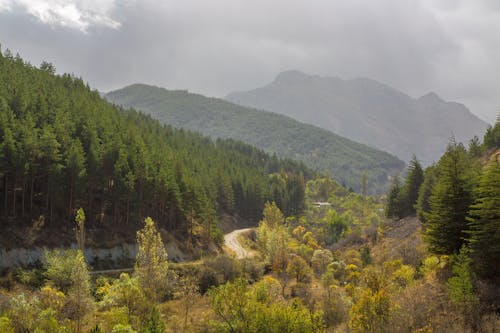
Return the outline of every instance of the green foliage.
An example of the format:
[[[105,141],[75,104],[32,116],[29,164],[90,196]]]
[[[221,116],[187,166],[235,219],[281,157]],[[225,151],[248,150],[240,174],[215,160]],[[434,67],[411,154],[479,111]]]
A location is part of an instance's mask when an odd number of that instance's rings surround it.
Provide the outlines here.
[[[360,249],[360,257],[364,267],[365,266],[372,264],[373,260],[373,259],[370,252],[370,248],[367,244]]]
[[[84,252],[85,238],[85,214],[82,208],[79,208],[76,213],[75,220],[76,225],[75,230],[76,238],[78,246],[80,251]]]
[[[333,255],[331,251],[327,249],[319,249],[314,251],[311,261],[312,268],[313,268],[315,273],[318,275],[322,275],[326,270],[328,266],[333,260]]]
[[[403,186],[401,185],[398,177],[395,177],[389,194],[386,209],[386,216],[389,217],[402,218],[406,216],[414,214],[416,211],[416,206],[420,188],[424,180],[424,173],[422,168],[415,155],[414,155],[409,164]]]
[[[112,330],[111,329],[111,333],[137,333],[137,331],[133,330],[131,326],[127,324],[128,325],[121,324],[117,324],[119,325],[114,326]]]
[[[340,215],[333,209],[328,212],[326,219],[325,227],[324,225],[325,244],[329,245],[333,244],[343,237],[348,229],[349,225],[346,217],[342,215]]]
[[[498,148],[500,147],[500,116],[499,116],[494,126],[492,127],[490,126],[487,130],[484,136],[483,143],[484,145],[487,149]]]
[[[34,330],[37,324],[37,316],[40,310],[37,298],[31,298],[23,293],[10,297],[9,303],[9,307],[8,316],[11,320],[11,324],[14,328],[15,332],[28,332]]]
[[[221,100],[181,91],[170,91],[160,88],[137,84],[107,94],[106,98],[115,103],[141,110],[164,123],[190,130],[197,131],[215,138],[230,138],[243,141],[271,153],[301,161],[315,170],[330,171],[334,178],[347,184],[357,190],[361,190],[362,176],[365,172],[368,180],[367,188],[369,193],[379,193],[386,189],[388,176],[402,169],[405,163],[386,153],[349,140],[317,127],[301,123],[285,116],[244,107]],[[288,216],[288,210],[279,204],[277,198],[271,198],[276,201]]]
[[[154,307],[153,308],[149,316],[143,323],[142,326],[142,333],[164,333],[165,331],[165,323],[161,320],[159,311]]]
[[[57,250],[47,250],[44,252],[43,263],[45,270],[45,277],[56,287],[64,292],[68,291],[72,282],[71,278],[77,255],[77,251],[73,250]]]
[[[87,314],[93,310],[94,302],[93,298],[91,297],[90,280],[90,275],[82,252],[78,251],[74,261],[70,279],[71,285],[68,294],[68,306],[69,317],[77,322],[75,330],[77,333],[81,332],[82,321]]]
[[[470,227],[470,246],[473,252],[474,265],[481,276],[491,278],[499,277],[500,271],[500,164],[498,155],[492,158],[485,168],[481,177],[479,186],[476,192],[477,198],[474,205],[471,206],[469,223]]]
[[[468,227],[466,218],[468,213],[469,208],[472,203],[472,190],[473,182],[469,158],[463,146],[452,141],[448,146],[447,150],[437,165],[439,176],[434,186],[429,200],[431,209],[429,213],[424,215],[426,220],[424,239],[428,242],[430,251],[439,254],[448,254],[457,253],[463,244],[467,234]]]
[[[286,269],[288,260],[288,243],[289,235],[287,230],[284,225],[284,219],[280,210],[274,202],[271,203],[267,202],[263,212],[263,218],[260,222],[257,231],[257,240],[261,248],[273,270],[278,271]]]
[[[402,195],[401,196],[402,191],[400,181],[398,176],[394,176],[390,191],[388,196],[387,203],[385,211],[385,215],[388,217],[397,218],[401,218],[403,214],[403,203],[401,199]]]
[[[7,333],[15,333],[14,327],[12,324],[12,323],[11,319],[5,316],[1,316],[0,319],[0,332]]]
[[[75,207],[85,209],[87,227],[98,229],[109,225],[113,228],[136,227],[145,216],[151,216],[166,230],[218,242],[222,242],[222,235],[217,224],[217,214],[228,212],[253,220],[260,219],[265,201],[274,199],[268,176],[278,173],[286,179],[281,193],[281,207],[288,214],[299,214],[303,207],[303,181],[313,173],[302,164],[268,155],[248,145],[231,140],[212,140],[195,133],[174,129],[133,110],[124,110],[103,100],[97,91],[91,91],[83,80],[67,74],[58,76],[45,64],[39,70],[17,57],[0,57],[0,168],[3,179],[0,194],[0,223],[29,222],[42,216],[48,227],[69,229],[68,221],[75,213]],[[193,234],[196,229],[203,229],[202,233]]]
[[[468,251],[464,246],[460,251],[460,252],[452,257],[452,268],[453,276],[449,279],[447,284],[450,297],[453,303],[470,306],[473,305],[477,301],[474,289],[475,277],[471,269],[471,260],[468,255]]]
[[[350,311],[350,318],[349,327],[355,332],[384,332],[388,326],[393,310],[393,306],[391,302],[390,294],[387,287],[387,279],[382,273],[370,267],[363,272],[363,281],[364,287],[361,291],[357,301],[352,307]]]
[[[320,332],[324,325],[319,312],[311,312],[298,301],[289,304],[283,303],[279,300],[279,291],[278,282],[272,279],[257,284],[254,289],[249,291],[246,281],[238,279],[232,283],[228,283],[210,291],[211,306],[219,320],[211,324],[216,332],[232,332],[253,333],[262,332],[266,333],[279,332]]]
[[[102,300],[100,305],[106,307],[125,307],[130,321],[131,316],[139,316],[144,313],[148,303],[143,291],[140,286],[137,277],[132,278],[126,273],[121,273],[119,278],[113,281],[111,285],[107,284],[101,288],[100,292],[102,295]]]
[[[138,251],[136,257],[136,262],[134,268],[134,273],[138,280],[141,287],[148,298],[154,302],[159,301],[162,293],[165,289],[168,269],[167,253],[160,234],[157,230],[154,221],[149,217],[145,219],[145,227],[137,232],[137,237]]]
[[[136,331],[129,325],[117,324],[119,325],[115,325],[111,331],[111,333],[137,333],[137,331]]]
[[[99,325],[96,325],[96,326],[92,328],[89,332],[90,333],[103,333]]]
[[[478,325],[477,320],[479,319],[474,317],[477,313],[476,309],[479,304],[479,299],[475,292],[476,277],[471,268],[471,260],[469,256],[469,251],[466,247],[462,247],[459,253],[454,255],[451,259],[453,276],[447,280],[447,287],[451,301],[455,304],[462,314],[463,316],[464,327],[471,325],[474,329]]]
[[[437,167],[434,165],[428,167],[425,171],[424,176],[424,180],[419,190],[419,194],[417,199],[416,208],[417,215],[420,221],[425,222],[425,216],[429,213],[431,209],[430,202],[430,197],[432,193],[432,190],[436,181],[437,175]]]
[[[424,173],[422,168],[415,155],[414,155],[408,166],[407,173],[402,191],[404,210],[404,215],[407,216],[416,213],[415,205],[417,202],[420,187],[424,180]]]
[[[286,271],[289,275],[295,278],[297,283],[310,283],[312,276],[312,271],[308,264],[302,257],[298,256],[293,256],[289,262],[287,266]]]

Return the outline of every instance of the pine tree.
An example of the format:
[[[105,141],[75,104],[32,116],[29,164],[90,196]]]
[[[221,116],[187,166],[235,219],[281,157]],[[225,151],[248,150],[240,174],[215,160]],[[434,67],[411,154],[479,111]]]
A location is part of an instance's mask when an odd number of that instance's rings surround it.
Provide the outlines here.
[[[387,203],[385,211],[385,215],[390,218],[401,218],[403,210],[401,199],[401,187],[400,183],[399,176],[395,176],[393,180],[389,194]]]
[[[422,168],[415,155],[413,157],[409,164],[408,168],[408,172],[406,177],[404,186],[402,192],[402,199],[404,203],[404,215],[410,215],[416,213],[415,205],[417,201],[418,196],[420,187],[424,180],[424,174]]]
[[[149,217],[145,219],[145,227],[137,232],[138,251],[136,257],[136,261],[134,269],[136,275],[142,288],[149,299],[155,302],[159,300],[162,290],[166,283],[168,268],[167,253],[160,234],[157,230],[154,221]]]
[[[425,223],[425,215],[429,213],[431,208],[430,205],[430,197],[432,193],[432,190],[436,181],[437,166],[433,165],[428,167],[425,171],[424,176],[424,181],[420,187],[416,205],[416,209],[417,215],[420,221]]]
[[[431,252],[439,254],[448,254],[457,253],[466,240],[468,226],[466,219],[469,207],[472,203],[472,191],[471,172],[469,163],[467,153],[463,145],[458,144],[453,140],[448,146],[446,152],[438,163],[439,177],[433,189],[429,200],[431,209],[429,213],[424,215],[426,217],[424,238],[429,244],[429,248]]]
[[[498,277],[500,273],[500,166],[499,155],[493,157],[487,165],[485,170],[480,180],[480,184],[477,190],[477,199],[470,212],[471,218],[469,219],[470,227],[470,245],[473,251],[472,255],[474,259],[474,263],[480,275],[488,277]]]
[[[485,134],[483,139],[484,145],[487,149],[498,148],[500,147],[500,113],[499,113],[495,124],[492,128],[491,125],[487,130]]]
[[[143,323],[142,328],[142,332],[145,333],[164,333],[165,331],[165,323],[161,320],[159,311],[155,308],[153,308],[149,317]]]

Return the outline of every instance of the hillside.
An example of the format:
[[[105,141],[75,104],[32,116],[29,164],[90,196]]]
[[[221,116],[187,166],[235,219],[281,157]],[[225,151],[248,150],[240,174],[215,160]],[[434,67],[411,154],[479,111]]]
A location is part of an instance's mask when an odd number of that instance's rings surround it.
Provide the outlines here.
[[[317,127],[301,123],[290,118],[274,113],[260,111],[236,105],[220,99],[206,97],[184,91],[171,91],[161,88],[140,84],[136,84],[106,94],[107,99],[116,104],[141,110],[164,123],[190,130],[197,131],[215,138],[230,138],[243,141],[276,155],[302,161],[311,167],[323,171],[328,171],[340,182],[359,190],[363,172],[368,174],[368,188],[370,192],[380,192],[386,190],[389,175],[399,172],[403,167],[403,163],[389,154],[349,140]]]
[[[222,242],[222,235],[218,225],[220,215],[227,214],[255,221],[260,218],[264,203],[269,200],[278,202],[288,215],[300,213],[303,205],[304,182],[312,173],[302,164],[273,157],[251,146],[232,140],[213,141],[198,134],[172,128],[134,110],[126,111],[110,104],[93,91],[80,79],[68,74],[56,75],[54,67],[46,62],[39,69],[7,53],[0,57],[0,205],[1,247],[20,246],[66,245],[74,239],[74,225],[75,211],[82,206],[86,216],[88,246],[111,246],[134,240],[136,231],[146,216],[151,216],[161,228],[178,238],[198,241],[206,245],[211,241]]]
[[[230,93],[226,99],[234,103],[287,115],[295,119],[327,129],[353,140],[370,145],[393,154],[407,162],[414,153],[426,165],[436,161],[442,154],[450,137],[454,136],[457,141],[466,143],[475,135],[482,136],[488,125],[475,116],[462,104],[444,101],[433,92],[415,99],[395,89],[374,80],[363,78],[344,80],[334,77],[323,77],[305,74],[297,71],[288,71],[279,74],[273,82],[265,86],[250,91]]]

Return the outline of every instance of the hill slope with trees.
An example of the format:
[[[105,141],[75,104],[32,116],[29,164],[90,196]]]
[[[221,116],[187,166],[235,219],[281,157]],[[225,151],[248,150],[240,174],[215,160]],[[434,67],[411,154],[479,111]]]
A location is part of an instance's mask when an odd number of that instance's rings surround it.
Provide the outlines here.
[[[102,246],[112,240],[116,242],[133,239],[135,230],[144,217],[151,216],[157,221],[160,227],[181,237],[221,241],[222,235],[218,226],[218,217],[222,212],[251,220],[259,220],[265,201],[275,200],[287,214],[296,214],[302,210],[304,198],[304,182],[312,173],[304,165],[270,156],[255,148],[232,140],[212,140],[195,133],[174,129],[138,112],[115,107],[103,99],[80,79],[68,74],[56,75],[54,67],[45,62],[38,69],[7,51],[0,58],[0,179],[0,221],[5,239],[20,247],[26,239],[15,239],[9,228],[20,230],[23,238],[33,237],[29,244],[60,245],[73,238],[73,220],[76,209],[82,207],[86,213],[89,230],[88,241]],[[57,230],[52,235],[48,230]]]
[[[389,154],[349,140],[323,129],[302,123],[278,114],[242,107],[219,99],[206,97],[184,91],[170,91],[162,88],[140,84],[136,84],[105,94],[106,98],[112,102],[124,106],[138,109],[165,123],[173,126],[201,132],[214,138],[230,138],[243,141],[276,155],[302,161],[312,168],[322,171],[328,171],[338,181],[357,190],[361,190],[362,174],[367,173],[368,189],[370,193],[386,191],[390,176],[402,170],[403,162]]]

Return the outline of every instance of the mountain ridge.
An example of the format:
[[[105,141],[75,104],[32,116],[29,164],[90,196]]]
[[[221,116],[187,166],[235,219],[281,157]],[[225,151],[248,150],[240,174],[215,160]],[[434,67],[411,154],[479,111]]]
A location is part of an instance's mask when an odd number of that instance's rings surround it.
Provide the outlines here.
[[[231,93],[226,96],[226,100],[245,106],[274,112],[290,116],[297,120],[318,126],[355,141],[367,144],[395,155],[404,160],[409,160],[413,153],[426,164],[430,164],[442,154],[450,137],[455,136],[459,142],[466,142],[476,135],[481,136],[489,125],[473,114],[462,104],[444,100],[433,91],[418,98],[414,98],[388,85],[369,78],[342,79],[337,77],[327,77],[306,74],[300,71],[293,70],[279,73],[271,83],[251,90]]]
[[[227,101],[182,90],[168,90],[160,87],[141,84],[134,84],[108,93],[106,97],[110,102],[140,110],[163,122],[176,127],[197,131],[214,138],[229,138],[243,141],[277,155],[299,160],[318,170],[328,171],[338,180],[358,190],[361,186],[362,172],[369,173],[369,182],[373,191],[379,192],[387,187],[390,177],[402,170],[404,163],[392,155],[342,137],[321,128],[308,124],[303,124],[289,117],[275,113],[239,106]]]

